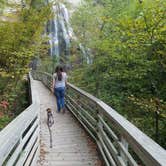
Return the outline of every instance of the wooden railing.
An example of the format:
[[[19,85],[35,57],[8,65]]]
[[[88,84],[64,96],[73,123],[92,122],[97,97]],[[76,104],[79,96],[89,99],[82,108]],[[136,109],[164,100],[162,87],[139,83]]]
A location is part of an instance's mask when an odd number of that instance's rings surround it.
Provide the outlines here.
[[[8,125],[0,132],[0,166],[21,166],[26,165],[24,166],[32,165],[36,165],[39,149],[39,112],[40,108],[38,96],[37,92],[33,86],[33,81],[30,75],[29,81],[32,89],[30,90],[31,94],[31,98],[32,104]]]
[[[162,166],[166,165],[166,151],[141,131],[135,126],[114,110],[103,102],[95,97],[80,89],[71,84],[68,83],[66,98],[66,106],[74,115],[84,127],[96,142],[103,158],[105,162],[105,165],[110,166],[110,165],[117,166],[138,166],[136,165],[143,166],[143,165],[150,166]],[[52,75],[47,73],[37,72],[33,72],[33,77],[41,81],[51,90]]]

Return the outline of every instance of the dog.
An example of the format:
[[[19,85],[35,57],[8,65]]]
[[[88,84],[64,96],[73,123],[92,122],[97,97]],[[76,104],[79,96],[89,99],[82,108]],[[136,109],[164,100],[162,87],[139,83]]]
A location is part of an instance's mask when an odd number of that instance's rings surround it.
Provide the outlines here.
[[[51,108],[48,108],[46,109],[47,113],[47,123],[48,127],[50,127],[54,124],[54,120]]]

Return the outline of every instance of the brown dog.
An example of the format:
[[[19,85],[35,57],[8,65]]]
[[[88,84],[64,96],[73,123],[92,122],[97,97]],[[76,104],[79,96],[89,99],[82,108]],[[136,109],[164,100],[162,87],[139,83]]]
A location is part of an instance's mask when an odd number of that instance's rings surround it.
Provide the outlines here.
[[[46,112],[47,110],[47,123],[48,127],[50,127],[54,124],[54,120],[51,108],[47,108]]]

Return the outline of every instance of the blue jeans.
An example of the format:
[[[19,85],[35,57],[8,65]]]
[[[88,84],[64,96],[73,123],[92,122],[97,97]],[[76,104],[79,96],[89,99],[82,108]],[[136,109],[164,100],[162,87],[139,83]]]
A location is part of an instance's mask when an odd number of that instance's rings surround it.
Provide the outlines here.
[[[65,107],[65,99],[64,101],[65,93],[65,87],[58,87],[60,88],[55,88],[54,91],[55,97],[56,95],[57,104],[58,112],[61,112],[59,111]]]

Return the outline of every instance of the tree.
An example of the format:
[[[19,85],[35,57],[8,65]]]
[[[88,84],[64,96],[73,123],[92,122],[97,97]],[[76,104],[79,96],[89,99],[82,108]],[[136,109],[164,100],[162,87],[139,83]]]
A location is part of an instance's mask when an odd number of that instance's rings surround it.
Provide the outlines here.
[[[9,75],[14,78],[15,78],[16,81],[20,79],[20,75],[22,77],[23,74],[27,72],[29,61],[34,57],[36,53],[41,47],[42,44],[44,40],[42,36],[40,35],[43,33],[44,29],[45,22],[46,22],[49,16],[50,12],[48,7],[41,7],[39,11],[39,9],[31,8],[25,8],[20,11],[18,11],[17,16],[17,21],[12,22],[2,21],[1,20],[0,27],[0,68],[1,74],[5,74]]]
[[[166,50],[166,41],[165,37],[166,27],[165,21],[166,13],[165,14],[166,3],[164,0],[154,1],[150,0],[141,2],[137,1],[130,2],[127,0],[110,1],[104,0],[96,3],[88,2],[78,9],[73,17],[72,22],[75,31],[82,44],[91,49],[93,56],[93,64],[84,66],[83,69],[78,69],[79,76],[75,70],[73,73],[74,82],[79,84],[87,90],[96,95],[115,108],[119,112],[129,119],[149,135],[157,140],[157,128],[159,128],[159,138],[158,142],[164,146],[166,146],[163,140],[164,131],[163,126],[166,124],[162,121],[165,116],[166,90],[165,86],[166,78],[165,76],[166,72],[166,58],[165,54]],[[148,119],[143,117],[146,115],[150,115]],[[156,127],[152,124],[156,122]],[[78,78],[80,82],[76,81]],[[159,100],[158,104],[155,103]]]
[[[29,64],[33,57],[38,56],[39,53],[42,53],[43,47],[45,47],[46,39],[43,34],[45,30],[45,25],[47,21],[51,14],[50,6],[48,5],[46,6],[43,4],[39,6],[28,5],[26,6],[20,6],[16,8],[14,13],[8,13],[8,18],[4,21],[0,19],[0,104],[7,102],[8,104],[7,111],[1,104],[0,109],[0,113],[4,113],[5,116],[12,116],[17,114],[21,112],[26,107],[28,102],[25,94],[26,90],[25,83],[22,79],[24,75],[28,73],[29,69]],[[14,4],[10,4],[15,8]]]

